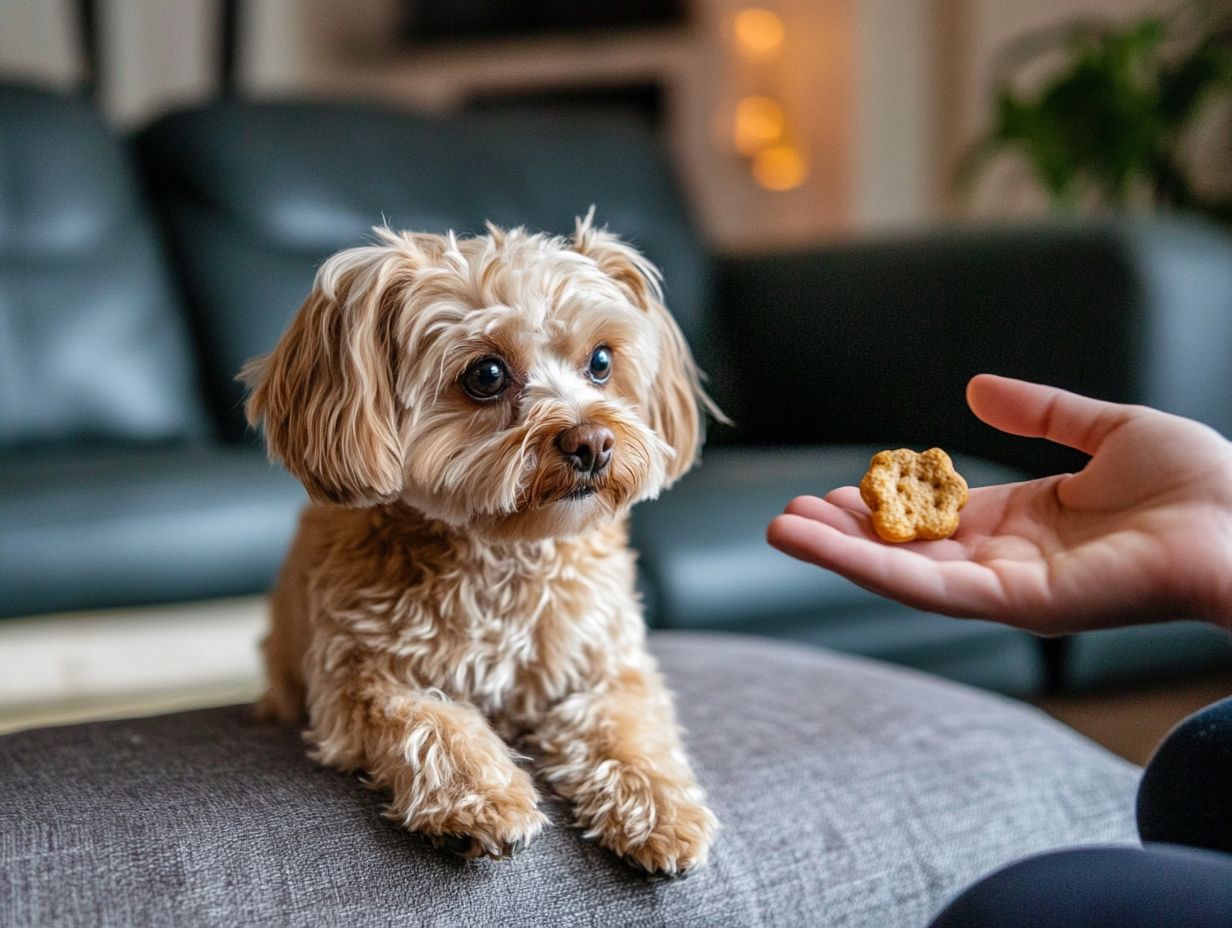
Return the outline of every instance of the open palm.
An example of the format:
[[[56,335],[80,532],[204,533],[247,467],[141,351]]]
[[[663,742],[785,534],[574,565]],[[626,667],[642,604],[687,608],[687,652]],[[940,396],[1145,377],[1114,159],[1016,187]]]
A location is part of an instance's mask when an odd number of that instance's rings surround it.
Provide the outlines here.
[[[1227,620],[1232,599],[1232,445],[1204,425],[1143,407],[1109,404],[1045,386],[981,374],[969,385],[968,400],[976,414],[989,424],[1013,434],[1044,437],[1093,455],[1082,472],[1020,483],[972,489],[958,532],[949,539],[888,545],[874,534],[869,512],[855,487],[842,487],[820,498],[799,497],[768,527],[769,542],[787,553],[835,571],[870,590],[920,608],[960,616],[992,618],[1048,635],[1130,622],[1192,617]]]

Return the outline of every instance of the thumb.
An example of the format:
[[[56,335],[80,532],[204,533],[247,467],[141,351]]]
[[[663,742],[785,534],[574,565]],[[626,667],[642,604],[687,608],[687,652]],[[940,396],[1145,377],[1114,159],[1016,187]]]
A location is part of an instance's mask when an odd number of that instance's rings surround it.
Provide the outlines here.
[[[967,388],[967,402],[975,415],[990,426],[1011,434],[1029,437],[1040,437],[1093,455],[1109,432],[1135,415],[1134,407],[1105,402],[1045,385],[988,374],[980,374],[971,379]]]

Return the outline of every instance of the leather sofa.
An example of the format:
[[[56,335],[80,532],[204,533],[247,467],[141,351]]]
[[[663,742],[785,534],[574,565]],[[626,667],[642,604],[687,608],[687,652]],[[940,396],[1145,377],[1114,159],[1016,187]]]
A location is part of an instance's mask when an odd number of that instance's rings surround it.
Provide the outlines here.
[[[734,426],[712,425],[703,464],[660,500],[635,509],[633,527],[650,622],[660,628],[730,630],[789,638],[894,661],[1017,695],[1231,660],[1227,638],[1196,625],[1159,643],[1150,630],[1104,633],[1050,646],[1010,629],[912,612],[774,552],[764,544],[764,525],[793,496],[856,481],[876,448],[938,444],[951,450],[972,485],[1081,467],[1076,456],[1040,443],[993,434],[964,409],[963,384],[981,369],[1040,379],[1114,400],[1148,403],[1194,417],[1232,435],[1232,384],[1225,371],[1232,344],[1232,243],[1220,232],[1184,221],[1067,223],[947,230],[754,258],[715,254],[695,226],[657,134],[634,112],[523,105],[438,118],[355,104],[225,101],[168,116],[129,139],[110,132],[86,102],[22,86],[0,86],[0,617],[263,592],[268,587],[305,496],[296,483],[265,461],[258,439],[244,427],[235,373],[246,359],[269,349],[307,292],[316,265],[333,250],[363,241],[375,223],[427,230],[480,231],[484,221],[564,232],[594,203],[600,220],[641,247],[664,271],[668,299]]]

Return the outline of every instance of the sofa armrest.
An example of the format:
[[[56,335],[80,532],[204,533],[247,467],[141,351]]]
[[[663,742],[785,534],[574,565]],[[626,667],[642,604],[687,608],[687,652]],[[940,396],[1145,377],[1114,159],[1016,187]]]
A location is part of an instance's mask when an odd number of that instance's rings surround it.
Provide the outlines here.
[[[1110,400],[1148,404],[1194,418],[1232,435],[1232,382],[1225,373],[1232,342],[1232,240],[1216,229],[1190,222],[1154,220],[957,230],[883,241],[841,244],[811,252],[724,261],[720,277],[720,323],[735,346],[713,388],[739,426],[739,441],[763,444],[803,444],[889,440],[979,455],[1039,476],[1081,467],[1082,456],[1046,443],[1001,435],[976,420],[965,407],[964,390],[969,377],[983,370],[1042,381]]]

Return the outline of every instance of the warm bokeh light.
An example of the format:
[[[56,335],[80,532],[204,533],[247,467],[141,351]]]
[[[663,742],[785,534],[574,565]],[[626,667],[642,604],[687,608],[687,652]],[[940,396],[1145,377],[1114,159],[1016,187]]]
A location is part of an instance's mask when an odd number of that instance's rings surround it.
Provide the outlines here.
[[[764,8],[747,8],[737,13],[733,24],[734,34],[737,46],[748,55],[759,57],[765,57],[776,53],[783,44],[785,32],[783,20],[778,14]]]
[[[733,127],[733,145],[743,156],[752,157],[759,151],[779,141],[783,136],[786,124],[786,117],[782,106],[771,97],[754,95],[744,97],[736,104]]]
[[[774,145],[760,151],[754,156],[751,169],[755,181],[765,189],[778,192],[790,190],[799,186],[807,179],[809,170],[806,158],[800,150],[790,145]]]

